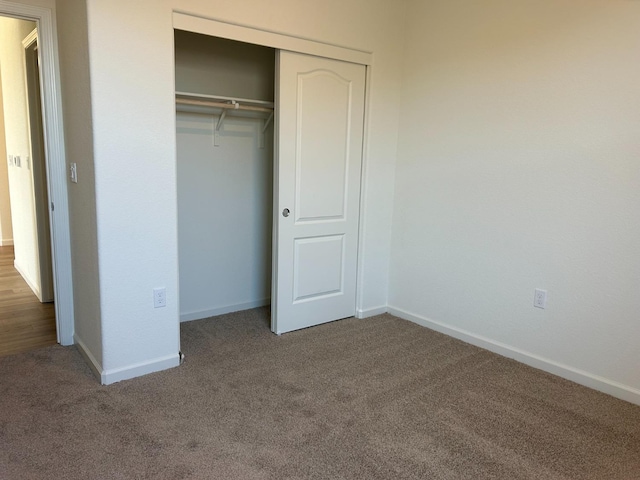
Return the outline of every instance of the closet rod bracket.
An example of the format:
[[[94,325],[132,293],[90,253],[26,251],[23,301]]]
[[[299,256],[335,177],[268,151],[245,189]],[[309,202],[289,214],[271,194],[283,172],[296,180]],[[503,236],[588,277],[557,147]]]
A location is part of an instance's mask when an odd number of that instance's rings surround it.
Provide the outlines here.
[[[217,131],[219,131],[223,124],[226,116],[227,110],[223,110],[217,122],[215,129]]]
[[[269,116],[265,121],[262,129],[262,133],[265,133],[266,130],[273,119],[274,117],[274,112],[271,112]]]
[[[272,111],[269,116],[265,121],[261,131],[259,145],[260,148],[264,148],[265,144],[265,137],[266,133],[265,133],[268,127],[272,121],[274,117],[274,112]]]
[[[227,110],[223,109],[218,120],[214,129],[214,146],[219,146],[219,132],[224,122],[224,120],[226,116]]]

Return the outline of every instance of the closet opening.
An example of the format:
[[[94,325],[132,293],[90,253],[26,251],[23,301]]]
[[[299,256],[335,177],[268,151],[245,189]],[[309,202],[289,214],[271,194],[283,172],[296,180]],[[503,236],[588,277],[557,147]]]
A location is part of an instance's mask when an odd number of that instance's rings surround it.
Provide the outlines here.
[[[175,53],[176,126],[180,321],[187,321],[271,305],[274,140],[273,127],[274,105],[275,49],[179,30],[174,30]]]

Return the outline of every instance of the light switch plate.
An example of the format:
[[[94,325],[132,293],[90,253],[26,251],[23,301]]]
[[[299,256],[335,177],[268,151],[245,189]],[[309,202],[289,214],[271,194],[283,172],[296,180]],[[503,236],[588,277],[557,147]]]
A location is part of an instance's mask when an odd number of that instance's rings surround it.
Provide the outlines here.
[[[76,183],[78,182],[77,173],[77,165],[75,162],[70,164],[70,178],[72,183]]]

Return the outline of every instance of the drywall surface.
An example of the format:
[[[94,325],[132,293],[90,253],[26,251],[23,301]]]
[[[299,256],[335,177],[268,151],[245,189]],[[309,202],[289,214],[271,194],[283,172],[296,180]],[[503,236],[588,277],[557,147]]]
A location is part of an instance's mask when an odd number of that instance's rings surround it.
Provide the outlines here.
[[[363,305],[368,308],[386,304],[392,191],[396,148],[400,71],[401,23],[403,19],[403,3],[385,0],[334,0],[313,3],[284,0],[268,2],[253,0],[240,3],[235,1],[176,0],[106,1],[88,2],[88,21],[96,193],[96,203],[104,368],[108,371],[122,372],[137,365],[159,365],[177,357],[179,332],[176,159],[172,10],[176,9],[230,22],[375,52],[371,80],[371,107],[368,118],[367,163],[365,167],[366,202],[365,206],[364,291]],[[153,308],[152,289],[166,287],[167,307]]]
[[[409,6],[393,230],[390,305],[410,315],[521,351],[595,379],[639,394],[640,308],[640,170],[639,166],[640,84],[640,2],[616,0],[598,1],[544,0],[514,2],[494,0],[471,2],[459,0],[410,1]],[[546,310],[532,307],[535,287],[549,291]]]
[[[175,63],[176,91],[206,94],[214,94],[231,97],[269,101],[274,102],[274,81],[275,53],[273,49],[208,36],[195,33],[175,30]]]
[[[264,149],[259,147],[264,119],[227,117],[218,134],[219,147],[213,147],[213,130],[218,117],[186,113],[178,113],[177,120],[178,240],[180,284],[180,312],[182,321],[210,317],[217,312],[238,310],[268,303],[271,295],[271,237],[272,233],[273,129],[269,127],[265,137]]]
[[[24,52],[22,41],[35,27],[35,23],[0,16],[0,65],[2,81],[3,104],[6,148],[7,155],[20,158],[19,164],[8,165],[8,177],[11,215],[15,257],[15,266],[35,293],[40,297],[40,269],[38,253],[33,174],[31,159],[31,150],[27,109],[27,96],[25,79]]]
[[[8,168],[8,160],[6,150],[4,119],[4,113],[2,97],[2,83],[0,79],[0,246],[13,245],[13,237],[11,217],[11,211],[9,191]],[[0,77],[1,75],[1,65],[0,67]]]
[[[57,16],[62,101],[65,129],[66,164],[77,163],[78,183],[68,183],[70,231],[74,285],[75,340],[100,366],[102,361],[102,343],[100,305],[100,288],[99,279],[94,170],[89,61],[86,4],[85,0],[66,0],[58,3]]]

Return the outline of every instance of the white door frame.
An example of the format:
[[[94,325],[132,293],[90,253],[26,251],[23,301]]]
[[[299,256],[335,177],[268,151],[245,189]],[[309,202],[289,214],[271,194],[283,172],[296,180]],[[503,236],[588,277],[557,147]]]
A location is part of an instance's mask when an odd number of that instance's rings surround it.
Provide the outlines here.
[[[43,302],[54,302],[54,292],[52,270],[50,223],[49,214],[49,205],[46,182],[46,170],[43,139],[44,139],[41,107],[42,103],[40,91],[38,56],[38,48],[37,27],[32,32],[23,39],[24,55],[26,74],[25,82],[27,95],[29,131],[29,136],[31,151],[31,171],[34,190],[35,206],[35,218],[38,252],[38,266],[40,283],[39,300]]]
[[[367,175],[369,108],[373,59],[373,53],[315,41],[303,38],[268,31],[241,25],[228,23],[220,20],[202,17],[189,13],[178,11],[173,11],[173,28],[186,31],[273,48],[365,65],[366,69],[365,92],[365,109],[361,177],[359,224],[356,290],[356,317],[364,318],[364,303],[362,285],[362,277],[364,272],[365,228],[365,217],[367,185],[365,180]],[[277,223],[274,222],[274,234]],[[274,275],[276,266],[274,265]]]
[[[73,293],[68,200],[64,138],[57,40],[53,12],[48,8],[0,0],[0,15],[25,20],[36,21],[39,39],[39,54],[43,123],[47,177],[47,187],[50,205],[51,238],[56,320],[58,342],[63,345],[73,345],[74,323]]]

